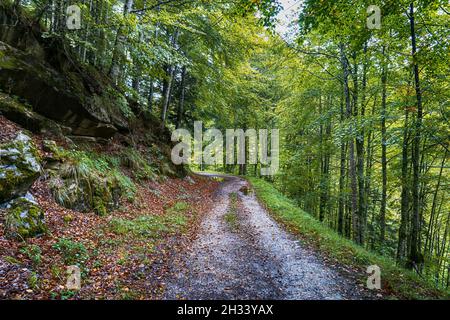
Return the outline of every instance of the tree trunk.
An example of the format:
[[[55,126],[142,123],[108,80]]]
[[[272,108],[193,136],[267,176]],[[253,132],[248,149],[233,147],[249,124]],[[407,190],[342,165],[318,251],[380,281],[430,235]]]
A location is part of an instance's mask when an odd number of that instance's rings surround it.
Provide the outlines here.
[[[345,204],[345,199],[344,190],[345,186],[345,182],[346,150],[346,145],[342,137],[340,143],[341,144],[340,149],[340,169],[339,186],[338,209],[338,232],[340,235],[344,235],[344,226]],[[344,100],[341,95],[340,114],[340,121],[343,122],[345,117],[344,114]]]
[[[352,136],[349,140],[349,174],[351,190],[350,201],[353,232],[353,238],[355,242],[360,243],[361,240],[360,235],[360,223],[359,221],[357,196],[358,192],[357,187],[357,176],[356,172],[354,140]],[[341,60],[343,71],[344,94],[346,107],[346,112],[347,120],[352,120],[352,110],[350,96],[349,86],[348,82],[349,78],[349,68],[347,59],[344,50],[344,46],[342,43],[340,47],[341,56]]]
[[[381,81],[382,85],[382,92],[381,115],[381,149],[382,153],[381,157],[382,177],[382,192],[381,196],[380,217],[380,248],[382,248],[385,240],[386,220],[387,193],[387,142],[386,121],[387,113],[386,109],[387,95],[387,65],[385,53],[386,49],[383,45],[382,54],[383,52],[382,73]]]
[[[183,120],[184,109],[185,95],[186,70],[186,66],[183,66],[181,74],[181,85],[179,102],[177,115],[177,119],[176,128],[180,128]]]
[[[161,116],[162,124],[164,127],[167,116],[168,108],[169,107],[172,84],[176,68],[175,66],[168,66],[167,71],[167,78],[165,81],[165,89],[163,101],[162,110]],[[172,45],[174,48],[178,38],[178,30],[176,30],[172,38]]]
[[[367,224],[365,188],[364,163],[364,158],[365,152],[364,148],[365,140],[365,133],[364,126],[362,122],[364,120],[365,112],[366,95],[367,79],[367,43],[365,43],[364,48],[364,62],[363,66],[362,89],[361,107],[360,109],[359,116],[360,130],[358,130],[358,134],[356,140],[357,168],[358,188],[358,198],[359,228],[360,238],[359,243],[363,244],[365,240],[366,224]],[[356,84],[358,80],[357,73],[357,66],[355,69],[355,78]],[[357,99],[355,102],[355,107],[357,107]],[[355,89],[357,86],[355,83]],[[354,94],[357,95],[357,92]]]
[[[409,216],[408,212],[409,210],[409,192],[410,194],[409,185],[408,173],[409,169],[408,150],[409,140],[408,128],[409,122],[409,113],[407,108],[405,108],[405,116],[403,137],[402,150],[401,186],[401,218],[399,232],[397,251],[397,262],[403,265],[403,259],[405,258],[407,249],[407,239]]]
[[[112,58],[110,68],[108,73],[114,82],[117,82],[120,76],[120,58],[123,53],[124,49],[124,43],[126,40],[126,36],[124,33],[123,26],[119,26],[117,31],[114,45]],[[126,0],[124,6],[124,10],[123,14],[125,18],[128,14],[132,9],[134,0]]]
[[[410,11],[409,15],[410,23],[411,35],[412,55],[414,71],[414,77],[417,105],[417,115],[414,129],[413,152],[412,158],[413,170],[412,197],[413,202],[412,205],[411,241],[411,245],[409,257],[409,266],[412,268],[421,262],[420,253],[419,232],[420,234],[420,206],[419,197],[420,177],[421,131],[423,114],[422,99],[422,95],[420,83],[419,71],[416,54],[417,52],[415,26],[415,20],[414,5],[411,1],[410,6]]]

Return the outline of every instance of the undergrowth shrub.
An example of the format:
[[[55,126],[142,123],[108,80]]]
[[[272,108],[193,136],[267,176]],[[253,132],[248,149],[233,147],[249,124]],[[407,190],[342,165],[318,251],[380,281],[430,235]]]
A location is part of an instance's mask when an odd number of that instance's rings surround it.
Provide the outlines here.
[[[80,267],[80,268],[84,267],[86,263],[89,258],[88,252],[85,246],[81,242],[77,242],[70,239],[65,238],[61,238],[57,243],[53,245],[53,248],[59,251],[63,259],[65,265],[69,266],[70,265],[76,265]]]
[[[42,257],[42,252],[41,248],[37,245],[28,245],[20,249],[20,252],[25,255],[29,260],[30,258],[33,267],[35,268],[41,263]]]
[[[136,187],[130,178],[121,172],[119,167],[120,161],[111,156],[101,156],[94,153],[90,153],[81,151],[65,151],[65,160],[57,175],[50,180],[50,187],[57,202],[66,207],[74,209],[83,212],[94,210],[98,215],[103,215],[119,206],[120,197],[124,197],[129,201],[133,201],[136,191]]]
[[[131,169],[135,178],[138,180],[154,180],[156,177],[155,168],[150,165],[150,159],[147,159],[143,154],[136,150],[132,148],[128,148],[120,155],[121,161],[124,166]]]

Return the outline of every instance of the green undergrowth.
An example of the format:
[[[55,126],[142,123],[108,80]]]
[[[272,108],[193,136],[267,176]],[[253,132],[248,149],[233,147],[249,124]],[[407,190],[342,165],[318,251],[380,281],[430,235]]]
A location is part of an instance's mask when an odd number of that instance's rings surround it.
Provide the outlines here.
[[[151,164],[150,157],[130,148],[126,149],[119,153],[112,155],[80,150],[67,150],[57,147],[52,152],[55,159],[62,162],[61,168],[56,171],[50,182],[50,186],[57,201],[66,207],[84,212],[93,210],[100,215],[104,215],[118,207],[121,197],[130,202],[134,201],[137,190],[137,183],[147,180],[155,180],[157,176],[155,172],[156,170]]]
[[[341,264],[351,266],[361,270],[360,283],[365,285],[367,278],[364,272],[369,265],[377,265],[381,268],[382,288],[393,299],[450,299],[449,291],[445,291],[438,289],[415,273],[397,266],[392,259],[375,254],[341,236],[336,232],[323,224],[299,208],[289,199],[281,193],[270,183],[257,178],[248,178],[256,192],[258,198],[266,207],[276,220],[285,225],[288,230],[298,235],[301,239],[314,247],[321,253],[337,261]]]
[[[83,243],[67,238],[60,238],[57,243],[55,243],[52,247],[60,253],[64,263],[67,266],[73,265],[77,265],[82,271],[86,271],[86,264],[90,257],[88,250]]]
[[[169,234],[173,234],[184,231],[188,223],[188,219],[185,214],[189,207],[188,203],[178,202],[166,210],[166,214],[162,215],[143,215],[134,219],[114,218],[110,221],[108,227],[110,231],[118,235],[136,237],[142,239],[157,239]]]
[[[227,212],[224,216],[224,219],[232,231],[236,231],[239,227],[239,224],[237,212],[238,211],[237,204],[238,200],[237,195],[237,193],[231,193],[230,196],[230,201],[229,208]]]

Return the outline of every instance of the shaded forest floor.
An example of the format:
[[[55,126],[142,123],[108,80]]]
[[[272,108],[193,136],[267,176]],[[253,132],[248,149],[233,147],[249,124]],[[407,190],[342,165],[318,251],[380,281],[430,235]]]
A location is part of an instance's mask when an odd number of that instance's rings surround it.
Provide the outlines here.
[[[45,183],[41,182],[36,183],[33,188],[33,195],[46,210],[46,220],[49,227],[49,233],[42,237],[28,240],[24,243],[8,240],[0,230],[0,299],[156,299],[162,292],[164,284],[162,280],[170,264],[174,263],[179,256],[177,252],[184,249],[194,235],[199,213],[206,211],[211,204],[211,195],[214,191],[217,183],[210,180],[195,177],[189,181],[178,179],[169,179],[163,182],[155,182],[140,186],[138,201],[133,204],[128,204],[106,217],[101,217],[92,213],[80,213],[60,207],[52,199]],[[82,278],[82,289],[78,292],[65,290],[66,280],[65,267],[71,259],[83,259]],[[38,246],[41,251],[39,259],[24,250]],[[60,251],[61,243],[64,249]]]
[[[218,182],[210,179],[194,176],[183,179],[177,178],[160,178],[154,181],[144,181],[138,185],[135,200],[131,203],[124,200],[119,209],[103,217],[93,213],[82,213],[64,208],[55,202],[45,177],[38,179],[31,188],[31,193],[45,212],[45,218],[48,231],[45,235],[23,241],[11,240],[5,236],[3,225],[5,221],[0,214],[0,299],[156,299],[161,295],[164,285],[163,280],[170,264],[180,257],[177,252],[183,249],[195,235],[201,213],[209,211]],[[79,292],[66,289],[66,266],[75,264],[81,266],[82,276],[82,286]],[[22,128],[0,116],[1,133],[0,141],[7,141],[16,135]],[[32,135],[36,145],[40,145],[41,136]]]

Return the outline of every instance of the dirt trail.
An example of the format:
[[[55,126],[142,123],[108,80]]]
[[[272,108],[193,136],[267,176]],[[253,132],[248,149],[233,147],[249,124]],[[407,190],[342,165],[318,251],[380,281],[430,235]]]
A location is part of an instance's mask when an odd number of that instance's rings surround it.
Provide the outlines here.
[[[335,270],[327,266],[317,255],[280,227],[269,215],[252,194],[246,195],[239,191],[248,182],[236,177],[226,176],[217,193],[217,203],[214,209],[205,216],[196,239],[186,253],[183,266],[176,266],[171,278],[167,280],[164,299],[306,299],[310,300],[323,299],[364,299],[364,291],[351,280],[343,277]],[[233,224],[226,218],[236,206],[236,220]],[[230,200],[230,195],[237,193],[237,200]]]

